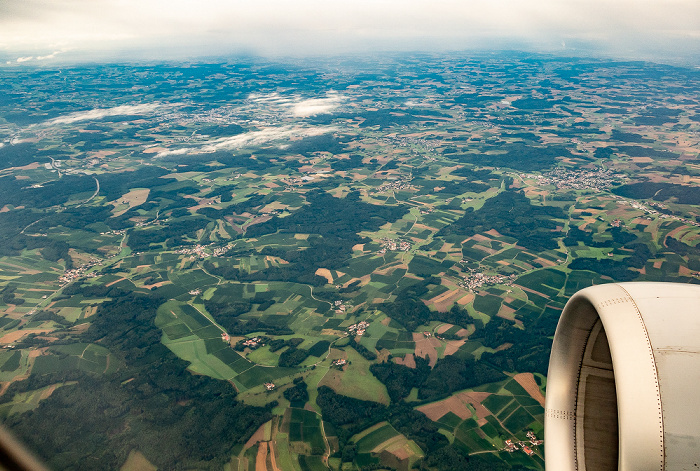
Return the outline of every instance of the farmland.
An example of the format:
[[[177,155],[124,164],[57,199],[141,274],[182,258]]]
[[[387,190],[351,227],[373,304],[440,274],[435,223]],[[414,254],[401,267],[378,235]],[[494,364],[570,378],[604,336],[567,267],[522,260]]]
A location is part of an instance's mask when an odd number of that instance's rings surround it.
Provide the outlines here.
[[[618,281],[667,281],[699,283],[700,239],[697,72],[658,65],[505,54],[497,56],[390,56],[367,64],[366,74],[340,59],[303,64],[260,62],[201,64],[67,67],[63,72],[22,68],[0,74],[7,97],[0,110],[0,419],[54,468],[94,457],[94,469],[196,469],[349,470],[370,467],[386,469],[543,469],[543,403],[551,338],[567,298],[587,286]],[[322,112],[301,116],[289,111],[307,100],[334,103]],[[137,101],[156,101],[148,110],[120,102],[125,92]],[[40,80],[46,89],[24,99],[27,84]],[[41,443],[37,431],[60,431]],[[86,435],[99,437],[84,447],[79,444]],[[103,114],[88,113],[97,102]]]

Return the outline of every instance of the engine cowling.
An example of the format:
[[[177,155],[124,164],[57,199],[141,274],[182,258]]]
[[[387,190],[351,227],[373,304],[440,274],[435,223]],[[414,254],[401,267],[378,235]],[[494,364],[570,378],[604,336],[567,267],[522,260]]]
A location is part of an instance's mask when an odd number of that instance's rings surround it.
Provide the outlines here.
[[[568,302],[560,318],[553,342],[547,381],[545,421],[545,468],[554,471],[593,471],[620,470],[629,471],[700,470],[700,285],[640,282],[598,285],[579,291]]]

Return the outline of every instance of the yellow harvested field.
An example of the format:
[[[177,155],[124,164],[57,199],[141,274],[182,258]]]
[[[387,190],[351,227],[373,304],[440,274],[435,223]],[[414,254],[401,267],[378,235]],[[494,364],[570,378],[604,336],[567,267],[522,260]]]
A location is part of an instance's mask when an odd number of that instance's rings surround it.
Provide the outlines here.
[[[119,470],[122,471],[153,471],[157,470],[157,467],[150,463],[146,457],[140,452],[136,450],[132,450],[129,455],[126,461]]]
[[[124,280],[127,278],[123,277],[113,281],[106,284],[104,285],[107,287],[111,286]]]
[[[333,279],[332,275],[328,269],[324,268],[320,268],[316,270],[315,274],[323,277],[331,284],[333,283]]]
[[[144,150],[143,149],[143,153],[148,153],[146,154],[155,153],[163,152],[168,150],[167,148],[163,147],[153,146],[155,147],[150,147]]]
[[[473,239],[472,240],[479,242],[485,242],[483,241],[489,242],[492,240],[491,239],[483,235],[479,234],[476,234],[465,240]]]
[[[373,449],[372,448],[372,453],[379,453],[382,451],[387,450],[393,454],[392,449],[395,450],[402,448],[406,441],[406,438],[402,435],[397,435],[378,445]]]
[[[145,203],[151,190],[146,188],[147,189],[135,189],[125,194],[116,201],[114,202],[115,208],[121,207],[121,209],[112,213],[115,217],[125,213],[127,210]],[[127,204],[127,208],[123,206]]]
[[[455,291],[447,291],[429,300],[428,303],[431,304],[436,303],[434,304],[440,303],[445,300],[456,295]]]
[[[550,260],[544,259],[539,257],[535,259],[534,262],[538,263],[545,267],[549,267],[557,265],[556,264],[556,263]]]
[[[475,299],[475,295],[472,293],[467,293],[467,294],[458,300],[457,303],[460,305],[465,305],[470,303]]]
[[[56,389],[57,388],[57,384],[52,384],[54,385],[51,385],[41,393],[40,398],[40,400],[44,400],[51,396]]]
[[[54,329],[26,329],[22,330],[19,330],[12,332],[6,334],[0,337],[0,344],[10,344],[16,342],[22,338],[32,333],[36,333],[37,334],[50,332]]]
[[[430,300],[429,303],[433,303],[438,312],[445,312],[449,310],[453,305],[456,302],[463,297],[464,291],[458,289],[448,291]]]

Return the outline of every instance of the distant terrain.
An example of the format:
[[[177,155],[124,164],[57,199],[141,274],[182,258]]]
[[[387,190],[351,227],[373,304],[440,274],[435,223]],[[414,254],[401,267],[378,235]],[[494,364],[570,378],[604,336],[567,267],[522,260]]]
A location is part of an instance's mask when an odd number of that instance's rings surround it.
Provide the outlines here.
[[[543,409],[551,338],[568,297],[586,286],[617,281],[700,282],[700,71],[638,62],[616,62],[513,53],[477,55],[403,55],[278,62],[250,58],[217,62],[0,68],[0,418],[53,469],[395,470],[543,470]]]

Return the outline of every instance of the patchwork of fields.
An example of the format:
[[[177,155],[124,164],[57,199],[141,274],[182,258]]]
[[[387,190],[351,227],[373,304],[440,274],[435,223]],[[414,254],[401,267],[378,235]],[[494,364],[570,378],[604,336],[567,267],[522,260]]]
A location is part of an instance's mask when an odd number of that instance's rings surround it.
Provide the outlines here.
[[[551,338],[566,300],[579,289],[602,283],[636,280],[697,283],[700,278],[699,121],[696,72],[661,66],[507,54],[493,57],[390,57],[370,63],[362,74],[341,61],[311,65],[259,63],[77,67],[58,72],[22,69],[14,80],[0,73],[8,97],[0,107],[0,418],[55,469],[89,458],[95,469],[351,470],[356,469],[543,469],[543,408]],[[330,97],[336,105],[325,112],[302,117],[289,113],[293,103]],[[118,114],[123,95],[159,103],[152,113]],[[115,113],[96,120],[80,113],[96,104]],[[24,84],[43,83],[31,100]]]

